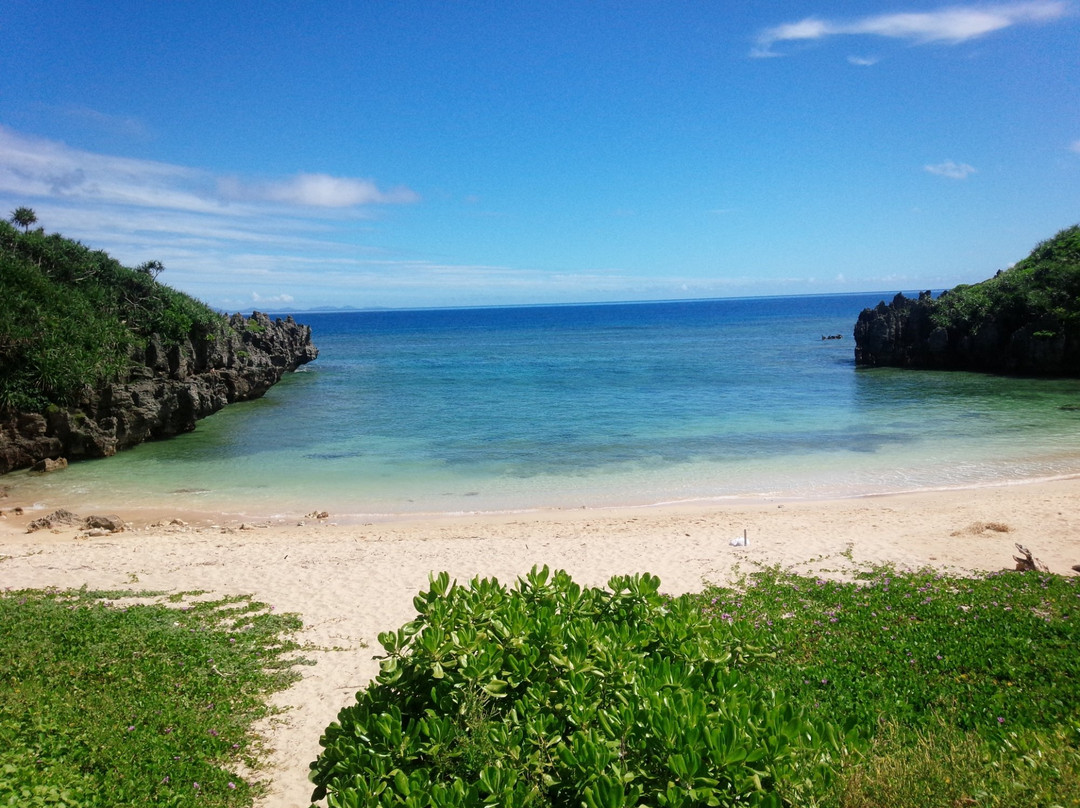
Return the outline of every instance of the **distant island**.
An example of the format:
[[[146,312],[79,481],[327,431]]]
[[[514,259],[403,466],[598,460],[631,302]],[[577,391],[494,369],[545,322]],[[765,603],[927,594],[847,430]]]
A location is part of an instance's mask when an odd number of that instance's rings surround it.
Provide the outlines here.
[[[256,312],[249,319],[238,314],[228,317],[156,280],[165,267],[153,260],[128,269],[106,254],[40,228],[29,229],[38,219],[30,208],[20,208],[0,224],[0,420],[0,474],[24,467],[47,469],[71,459],[109,456],[139,443],[193,430],[196,422],[232,402],[258,398],[288,372],[318,357],[309,327]]]
[[[980,284],[958,286],[936,297],[925,291],[915,300],[899,294],[889,303],[862,311],[854,328],[856,365],[933,369],[969,370],[1014,375],[1080,377],[1080,225],[1075,225],[1036,246],[1028,257]]]

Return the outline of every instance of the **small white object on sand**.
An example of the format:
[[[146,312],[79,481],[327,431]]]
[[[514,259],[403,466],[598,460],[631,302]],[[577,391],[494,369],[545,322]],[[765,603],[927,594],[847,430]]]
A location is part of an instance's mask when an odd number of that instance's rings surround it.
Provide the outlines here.
[[[730,541],[730,545],[734,547],[744,547],[749,545],[747,534],[747,532],[744,528],[743,536],[734,538]]]

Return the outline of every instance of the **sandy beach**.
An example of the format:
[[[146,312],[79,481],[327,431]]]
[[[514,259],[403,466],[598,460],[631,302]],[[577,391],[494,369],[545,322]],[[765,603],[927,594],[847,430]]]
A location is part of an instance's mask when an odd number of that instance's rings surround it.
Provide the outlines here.
[[[705,582],[726,583],[760,565],[776,564],[838,576],[855,564],[887,562],[910,567],[933,566],[957,572],[1011,569],[1015,543],[1026,545],[1053,572],[1070,575],[1080,560],[1080,478],[1046,482],[832,501],[760,502],[751,504],[556,511],[399,520],[372,524],[334,524],[334,517],[280,522],[217,523],[207,514],[118,514],[130,524],[123,532],[93,538],[72,527],[26,533],[26,525],[43,512],[12,513],[19,501],[0,499],[0,584],[5,588],[80,587],[161,591],[208,590],[217,595],[246,594],[303,617],[304,627],[299,639],[316,665],[302,667],[303,679],[273,701],[285,711],[259,728],[268,745],[267,765],[257,776],[270,782],[260,808],[298,808],[309,805],[308,763],[318,754],[321,731],[377,671],[378,634],[412,618],[412,597],[427,584],[429,573],[445,570],[461,582],[480,575],[510,582],[536,564],[565,569],[582,585],[603,585],[611,575],[647,571],[661,577],[663,591],[675,594],[700,589]],[[730,542],[746,530],[750,545],[734,548]]]

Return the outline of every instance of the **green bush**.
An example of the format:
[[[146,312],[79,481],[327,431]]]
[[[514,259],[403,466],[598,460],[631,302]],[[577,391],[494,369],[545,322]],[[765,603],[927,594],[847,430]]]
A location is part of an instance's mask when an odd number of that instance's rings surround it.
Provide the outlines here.
[[[126,365],[128,349],[132,342],[132,334],[118,319],[105,313],[84,296],[70,294],[68,290],[45,277],[35,267],[0,254],[0,290],[5,304],[0,309],[0,409],[39,410],[49,403],[68,404],[75,402],[85,386],[95,386],[112,378]]]
[[[1047,322],[1059,324],[1064,332],[1074,338],[1080,337],[1080,225],[1073,225],[1036,246],[1026,258],[988,280],[972,285],[961,285],[944,293],[931,305],[930,316],[934,324],[962,333],[975,333],[993,321],[1004,331],[1010,333],[1028,323]]]
[[[494,580],[475,579],[466,587],[451,584],[443,572],[415,600],[417,619],[379,638],[387,653],[376,681],[358,694],[356,704],[344,709],[322,738],[323,752],[311,767],[316,799],[326,797],[331,808],[378,806],[539,805],[602,808],[635,805],[811,805],[856,739],[825,720],[811,720],[803,708],[756,684],[739,670],[765,652],[752,646],[737,626],[715,624],[693,597],[669,598],[658,593],[659,579],[649,575],[611,578],[606,589],[578,587],[564,571],[551,575],[545,566],[508,589]]]
[[[0,327],[0,410],[40,411],[50,404],[65,406],[76,403],[87,388],[97,388],[117,378],[127,366],[132,350],[156,333],[166,345],[177,345],[197,335],[226,327],[220,317],[205,304],[155,281],[153,273],[125,267],[104,253],[56,234],[46,235],[40,230],[22,233],[6,222],[0,222]]]

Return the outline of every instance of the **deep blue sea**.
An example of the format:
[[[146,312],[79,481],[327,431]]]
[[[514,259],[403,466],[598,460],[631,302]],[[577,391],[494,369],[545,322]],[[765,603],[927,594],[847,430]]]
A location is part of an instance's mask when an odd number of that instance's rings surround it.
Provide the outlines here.
[[[859,312],[893,293],[622,304],[298,314],[296,319],[311,325],[321,358],[287,377],[261,400],[232,406],[199,424],[195,432],[42,477],[14,474],[4,481],[34,501],[120,510],[134,503],[258,516],[292,516],[323,509],[340,518],[368,519],[395,515],[761,499],[827,498],[1038,479],[1080,473],[1080,396],[1077,381],[1016,379],[974,374],[855,369],[852,331]]]

